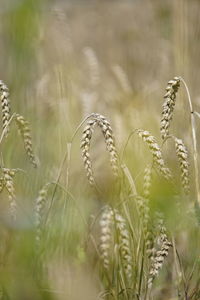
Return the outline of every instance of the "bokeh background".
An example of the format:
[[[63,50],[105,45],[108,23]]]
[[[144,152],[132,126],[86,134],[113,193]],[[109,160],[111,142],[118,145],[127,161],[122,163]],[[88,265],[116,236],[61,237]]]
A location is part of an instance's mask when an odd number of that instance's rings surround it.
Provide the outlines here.
[[[55,209],[50,222],[55,229],[55,245],[58,239],[67,239],[67,246],[63,247],[78,266],[71,268],[71,262],[66,261],[66,266],[50,255],[49,260],[49,281],[43,295],[38,294],[35,281],[27,269],[34,269],[30,262],[33,254],[30,241],[33,228],[30,221],[32,208],[39,189],[46,183],[56,180],[64,154],[75,130],[85,116],[93,112],[105,115],[111,122],[116,139],[117,147],[121,152],[130,132],[136,128],[148,129],[160,140],[159,130],[164,91],[168,81],[175,76],[182,76],[188,84],[196,112],[200,110],[200,87],[199,83],[200,73],[200,2],[196,0],[122,0],[68,0],[64,1],[42,0],[0,0],[0,78],[9,86],[12,112],[17,112],[23,115],[29,120],[33,138],[33,145],[39,161],[39,167],[36,171],[30,167],[23,152],[23,145],[13,125],[9,138],[1,145],[1,164],[10,168],[19,168],[24,170],[16,180],[16,191],[21,209],[21,217],[16,229],[23,242],[21,247],[16,241],[16,254],[11,256],[9,265],[1,277],[12,294],[11,299],[67,299],[65,292],[71,295],[69,299],[94,299],[99,292],[99,280],[93,277],[88,266],[81,269],[79,265],[84,256],[82,247],[79,243],[79,237],[84,230],[84,225],[79,216],[80,211],[87,219],[94,207],[99,206],[89,188],[79,149],[81,130],[77,134],[72,146],[69,182],[68,186],[76,199],[76,205],[68,204],[62,225],[59,212]],[[177,136],[183,138],[190,151],[191,140],[189,128],[189,115],[185,92],[181,89],[172,127]],[[107,166],[107,158],[101,136],[96,133],[92,156],[95,162],[95,170],[100,184],[106,189],[109,184]],[[134,143],[134,138],[127,150],[126,161],[135,177],[140,181],[140,173],[148,159],[148,152],[141,151],[142,143]],[[58,208],[66,202],[65,197],[59,191],[56,198]],[[66,186],[66,166],[59,181]],[[60,226],[64,227],[62,234],[58,237],[56,233]],[[174,157],[169,155],[168,162],[174,167]],[[2,231],[4,232],[4,217],[2,216]]]

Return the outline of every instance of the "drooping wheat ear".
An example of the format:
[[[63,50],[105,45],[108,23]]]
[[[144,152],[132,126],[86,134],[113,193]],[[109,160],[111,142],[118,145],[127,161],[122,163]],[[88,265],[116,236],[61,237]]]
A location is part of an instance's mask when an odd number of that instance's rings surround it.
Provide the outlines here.
[[[47,198],[47,196],[49,184],[45,184],[39,192],[37,199],[36,197],[35,206],[35,215],[36,233],[36,241],[37,245],[39,245],[41,238],[42,229],[41,224],[42,226],[42,220],[44,216],[44,211]]]
[[[122,264],[126,275],[129,280],[132,276],[132,257],[131,253],[130,236],[129,231],[128,231],[126,222],[122,215],[119,213],[117,209],[115,209],[114,212],[114,221],[116,225],[116,228],[118,232],[118,236],[120,255],[121,253]]]
[[[106,145],[107,150],[109,153],[110,157],[110,161],[113,173],[113,174],[117,179],[119,175],[118,161],[118,157],[116,148],[112,129],[110,124],[106,119],[105,117],[99,114],[94,114],[94,115],[91,120],[88,121],[86,126],[84,129],[81,142],[82,155],[89,182],[92,186],[93,186],[95,182],[93,173],[92,168],[92,163],[90,157],[89,151],[90,147],[90,143],[95,124],[96,125],[100,127],[104,137]]]
[[[154,257],[152,257],[152,263],[149,274],[148,284],[148,288],[151,288],[154,280],[158,275],[159,272],[163,265],[165,259],[168,255],[170,247],[172,247],[172,245],[170,241],[168,240],[166,227],[164,225],[163,216],[160,214],[158,214],[157,217],[158,227],[159,233],[158,242],[159,246],[159,250],[156,251]]]
[[[107,119],[103,116],[98,114],[96,114],[97,123],[100,127],[104,136],[107,149],[110,155],[110,161],[114,176],[117,177],[118,177],[119,173],[118,162],[118,157],[116,148],[115,143],[115,141],[112,128],[110,124]]]
[[[25,150],[28,157],[30,161],[34,167],[38,167],[37,166],[36,158],[33,151],[32,140],[30,132],[29,124],[28,121],[26,121],[24,117],[18,114],[16,116],[16,123],[18,127],[20,133],[23,139],[24,145]]]
[[[6,128],[6,135],[7,135],[9,131],[8,124],[10,117],[11,117],[10,112],[10,104],[9,95],[9,91],[6,85],[0,79],[0,88],[1,100],[2,112],[3,130]]]
[[[145,198],[149,198],[150,194],[150,192],[152,181],[152,167],[149,165],[147,165],[144,171],[143,189],[143,195]]]
[[[109,269],[110,263],[110,255],[112,239],[113,219],[113,211],[111,207],[107,206],[106,206],[102,214],[100,221],[101,236],[100,237],[100,251],[103,264],[104,268],[107,270]]]
[[[169,81],[166,88],[166,93],[164,96],[165,101],[164,101],[162,114],[161,125],[160,129],[161,133],[162,139],[164,139],[169,135],[169,131],[170,121],[172,120],[174,108],[175,106],[176,95],[180,86],[180,78],[178,77],[174,77],[174,79]]]
[[[17,216],[17,207],[15,191],[14,185],[13,178],[15,174],[15,170],[6,168],[2,168],[3,174],[3,181],[6,189],[7,189],[9,197],[10,207],[10,213],[11,219],[15,221]]]
[[[139,129],[136,131],[139,136],[140,137],[141,137],[144,142],[146,142],[152,154],[153,158],[153,162],[154,164],[165,179],[169,180],[172,176],[170,171],[165,165],[161,150],[154,136],[151,135],[148,131],[144,131],[144,130]]]
[[[82,155],[84,163],[84,166],[86,170],[87,177],[91,186],[93,186],[95,183],[94,177],[92,169],[92,164],[89,151],[90,147],[90,143],[91,141],[92,135],[96,121],[97,120],[93,119],[88,121],[86,127],[84,128],[81,143]]]
[[[183,189],[185,193],[185,194],[189,194],[190,190],[189,170],[189,166],[188,153],[187,149],[183,141],[183,140],[174,137],[176,153],[177,156],[179,161],[181,173],[181,181]]]

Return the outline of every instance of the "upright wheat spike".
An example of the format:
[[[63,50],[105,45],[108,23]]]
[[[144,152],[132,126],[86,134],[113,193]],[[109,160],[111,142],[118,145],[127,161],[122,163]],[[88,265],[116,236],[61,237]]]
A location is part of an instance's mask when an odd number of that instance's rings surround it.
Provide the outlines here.
[[[121,254],[122,264],[125,271],[126,276],[130,279],[132,276],[132,257],[131,253],[130,236],[125,219],[122,216],[118,211],[118,210],[115,209],[114,212],[114,219],[116,226],[117,232],[118,230],[119,249]]]
[[[181,173],[181,181],[183,189],[185,193],[185,194],[189,194],[190,190],[189,172],[189,168],[188,153],[187,149],[182,140],[175,137],[174,136],[175,143],[176,153],[179,161]]]
[[[89,68],[90,68],[90,81],[92,86],[97,86],[100,80],[99,67],[99,63],[96,55],[93,49],[89,47],[87,47],[83,49],[83,51],[87,60]]]
[[[170,171],[165,165],[161,150],[159,146],[156,141],[155,137],[151,135],[148,131],[143,131],[145,130],[138,129],[137,132],[138,136],[142,138],[144,142],[146,142],[152,154],[153,158],[154,165],[158,168],[159,172],[163,175],[164,178],[168,180],[171,179],[172,176]]]
[[[152,167],[149,165],[147,165],[144,171],[144,175],[143,188],[143,195],[145,198],[149,198],[150,194],[151,182],[152,184],[151,180],[152,182]]]
[[[162,215],[158,214],[158,225],[159,235],[159,239],[158,241],[160,245],[160,249],[156,251],[154,256],[152,259],[152,263],[149,274],[148,284],[148,288],[151,288],[154,280],[158,275],[159,271],[162,267],[165,259],[168,255],[169,251],[169,249],[172,245],[171,242],[169,242],[166,231],[166,226],[165,228],[164,223]]]
[[[3,173],[3,181],[7,190],[9,195],[10,209],[10,215],[13,221],[14,220],[15,222],[17,215],[17,207],[15,191],[14,185],[13,178],[15,174],[15,170],[10,169],[6,168],[4,168],[2,169]]]
[[[167,86],[166,89],[167,93],[164,96],[165,100],[163,106],[162,116],[161,123],[161,128],[160,128],[162,139],[164,139],[169,135],[169,131],[170,121],[172,120],[174,108],[175,106],[176,95],[180,86],[180,78],[178,77],[174,77],[174,79],[169,81]]]
[[[44,212],[47,196],[49,184],[45,184],[39,192],[38,196],[35,203],[35,214],[36,232],[36,241],[37,245],[39,245],[41,238],[41,234],[42,230],[41,226],[42,224],[42,220],[44,216]]]
[[[104,268],[107,270],[109,269],[110,263],[110,256],[112,237],[112,233],[111,233],[113,225],[113,211],[111,207],[107,206],[106,207],[103,212],[100,221],[101,234],[100,239],[100,248],[101,256]]]
[[[9,130],[8,125],[7,127],[10,117],[11,117],[10,112],[10,104],[9,95],[9,91],[6,85],[0,79],[0,89],[1,99],[2,113],[3,127],[3,131],[6,127],[6,135],[8,134]]]
[[[114,176],[117,178],[119,174],[118,163],[118,157],[116,149],[115,144],[113,133],[110,123],[107,121],[105,117],[99,114],[95,114],[87,123],[86,127],[84,128],[81,143],[82,155],[89,182],[89,183],[93,186],[95,182],[93,173],[92,168],[92,163],[91,161],[89,152],[92,135],[94,128],[95,125],[98,125],[100,127],[104,137],[106,145],[107,151],[109,152],[110,156],[110,161]]]
[[[127,75],[120,65],[114,65],[112,68],[113,71],[118,81],[121,86],[121,88],[125,91],[123,92],[130,93],[131,93],[131,86],[129,81]]]
[[[25,120],[24,117],[18,114],[16,116],[16,123],[18,127],[20,133],[23,139],[24,145],[25,150],[28,157],[30,161],[33,165],[34,167],[38,167],[37,166],[36,158],[33,151],[32,140],[30,132],[29,124],[28,121]]]

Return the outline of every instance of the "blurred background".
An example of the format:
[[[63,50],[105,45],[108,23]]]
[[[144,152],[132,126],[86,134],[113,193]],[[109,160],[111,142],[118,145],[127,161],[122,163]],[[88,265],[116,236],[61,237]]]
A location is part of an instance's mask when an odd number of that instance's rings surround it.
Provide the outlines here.
[[[37,293],[29,274],[25,288],[17,271],[20,267],[24,272],[30,265],[32,250],[28,241],[32,233],[29,219],[38,191],[45,183],[56,180],[64,154],[75,130],[80,123],[88,114],[95,112],[105,115],[111,123],[116,139],[117,148],[121,151],[130,132],[136,128],[142,128],[151,131],[160,141],[159,128],[164,93],[167,82],[175,76],[182,76],[188,84],[196,111],[200,111],[200,87],[199,83],[200,73],[200,4],[199,0],[122,0],[1,0],[0,9],[0,78],[9,86],[12,112],[18,112],[29,120],[33,138],[33,145],[39,161],[38,170],[31,169],[23,151],[23,145],[14,126],[9,137],[1,146],[1,160],[7,168],[20,168],[26,171],[16,178],[16,191],[19,203],[22,208],[22,215],[17,229],[19,236],[23,231],[26,247],[21,248],[17,243],[15,257],[9,258],[12,262],[1,279],[13,290],[13,299],[51,299],[48,293],[42,296]],[[50,259],[49,277],[56,286],[54,290],[72,289],[70,299],[94,299],[98,293],[99,283],[97,279],[90,277],[88,269],[80,270],[65,268],[58,260]],[[79,208],[86,218],[97,205],[88,185],[79,149],[81,131],[80,129],[72,145],[69,184],[69,188],[75,197]],[[75,218],[78,210],[71,205],[67,212],[65,220],[71,243],[66,250],[79,261],[84,258],[78,236],[84,231],[84,224]],[[177,136],[184,139],[190,150],[189,116],[185,93],[182,88],[178,97],[174,120],[172,127]],[[101,185],[109,185],[104,179],[107,174],[107,157],[104,150],[105,146],[100,135],[96,134],[92,156],[95,162],[96,174]],[[140,150],[143,144],[133,142],[127,149],[126,161],[135,177],[142,171],[149,155]],[[80,295],[73,286],[75,282],[62,283],[62,272],[69,278],[75,276],[80,283]],[[56,210],[53,217],[57,218],[54,224],[55,232],[60,225],[57,221],[60,217]],[[66,165],[61,176],[61,183],[66,186]],[[10,272],[16,272],[19,280],[10,281]],[[58,291],[56,299],[69,299]],[[62,205],[62,193],[57,195],[58,205]],[[21,257],[25,257],[23,266],[16,265]],[[173,157],[168,157],[170,163],[173,167]],[[84,290],[84,298],[80,297]]]

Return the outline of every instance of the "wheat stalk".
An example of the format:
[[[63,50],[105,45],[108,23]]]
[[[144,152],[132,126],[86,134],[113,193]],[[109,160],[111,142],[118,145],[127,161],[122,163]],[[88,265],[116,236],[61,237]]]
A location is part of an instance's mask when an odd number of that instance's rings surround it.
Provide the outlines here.
[[[8,123],[11,116],[10,113],[10,104],[9,95],[9,91],[6,85],[0,79],[0,90],[1,96],[0,98],[1,100],[2,114],[3,130],[6,128],[5,136],[6,135],[7,135],[9,131],[9,128]]]
[[[136,131],[139,136],[140,137],[141,137],[144,142],[146,142],[151,152],[153,157],[153,161],[154,165],[158,168],[159,172],[163,175],[164,178],[168,180],[171,179],[172,176],[170,171],[165,165],[164,159],[163,159],[161,150],[154,136],[153,136],[147,131],[141,129],[137,129]]]
[[[16,123],[18,127],[20,133],[23,139],[24,145],[25,150],[28,157],[30,161],[34,167],[38,167],[37,166],[36,158],[33,151],[32,140],[30,132],[29,124],[28,121],[26,121],[24,117],[18,114],[16,116]]]
[[[164,96],[165,102],[164,100],[162,115],[161,124],[160,129],[162,138],[164,139],[169,135],[169,131],[170,121],[172,120],[173,116],[174,106],[175,108],[176,95],[180,86],[180,78],[178,77],[174,77],[174,79],[169,81],[166,88],[166,93]]]

